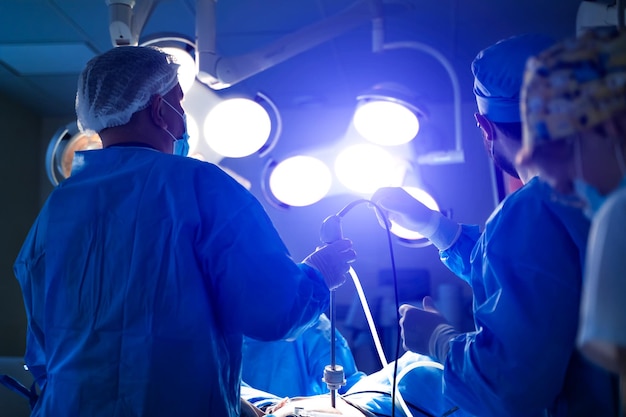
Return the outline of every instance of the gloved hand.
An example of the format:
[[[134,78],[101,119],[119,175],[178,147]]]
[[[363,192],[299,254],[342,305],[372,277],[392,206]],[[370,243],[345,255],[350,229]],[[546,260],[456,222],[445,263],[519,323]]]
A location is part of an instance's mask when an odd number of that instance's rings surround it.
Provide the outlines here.
[[[317,270],[322,274],[329,289],[332,290],[342,285],[346,280],[346,275],[350,268],[350,263],[354,262],[356,258],[356,254],[352,247],[352,242],[348,239],[341,239],[317,248],[314,252],[304,259],[304,263]]]
[[[431,297],[425,297],[423,300],[423,308],[421,309],[405,303],[399,307],[401,334],[404,349],[417,353],[429,356],[444,363],[449,347],[448,342],[460,333],[448,324],[446,320],[437,310]]]
[[[416,199],[400,187],[383,187],[376,191],[371,199],[375,203],[380,207],[389,220],[394,222],[403,227],[418,232],[433,243],[438,249],[443,250],[449,248],[456,239],[460,233],[460,225],[444,216],[440,212],[432,210]],[[380,217],[378,211],[377,212],[381,226],[385,227],[385,222]]]
[[[407,192],[403,189],[399,187],[384,187],[377,190],[372,197],[371,200],[379,206],[385,213],[389,220],[393,221],[401,226],[418,232],[425,236],[428,236],[428,230],[435,221],[436,223],[436,217],[439,213],[427,207],[422,203],[414,198]],[[384,221],[379,218],[379,222],[384,226]]]

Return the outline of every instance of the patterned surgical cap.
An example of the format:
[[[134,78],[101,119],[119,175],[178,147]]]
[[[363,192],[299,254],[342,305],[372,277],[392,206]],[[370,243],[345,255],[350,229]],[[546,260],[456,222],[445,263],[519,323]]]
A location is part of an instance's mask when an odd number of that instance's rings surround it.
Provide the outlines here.
[[[577,38],[567,39],[528,61],[521,96],[521,103],[523,127],[523,142],[522,159],[527,158],[536,147],[551,141],[564,139],[600,124],[626,109],[626,32],[613,27],[604,27],[589,30]]]

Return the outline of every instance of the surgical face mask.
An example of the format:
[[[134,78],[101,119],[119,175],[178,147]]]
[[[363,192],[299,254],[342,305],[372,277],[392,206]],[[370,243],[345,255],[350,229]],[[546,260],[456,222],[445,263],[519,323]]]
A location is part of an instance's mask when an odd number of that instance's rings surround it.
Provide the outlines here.
[[[182,118],[183,122],[184,130],[181,137],[177,139],[168,129],[163,129],[174,139],[174,146],[173,153],[174,155],[187,156],[189,149],[189,144],[188,142],[189,138],[186,119],[186,114],[182,114],[171,105],[167,100],[163,99],[163,101]]]
[[[575,145],[575,157],[576,177],[573,181],[574,190],[579,197],[584,201],[585,205],[583,209],[585,215],[590,219],[594,216],[607,199],[608,195],[602,195],[596,187],[583,180],[582,163],[580,147],[580,138]],[[615,150],[617,161],[623,177],[620,186],[623,186],[626,180],[626,169],[620,148],[616,145]]]
[[[584,202],[584,206],[583,211],[586,217],[590,219],[592,218],[606,200],[606,196],[601,195],[599,191],[592,185],[577,177],[573,182],[574,189],[576,193]]]

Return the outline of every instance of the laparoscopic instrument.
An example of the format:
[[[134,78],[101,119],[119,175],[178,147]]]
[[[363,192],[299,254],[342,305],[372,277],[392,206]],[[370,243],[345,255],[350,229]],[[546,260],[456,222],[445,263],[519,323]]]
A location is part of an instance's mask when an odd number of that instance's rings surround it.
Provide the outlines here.
[[[365,199],[359,199],[350,203],[337,213],[326,218],[321,226],[320,238],[323,243],[329,243],[343,239],[342,218],[355,206],[365,203],[377,210],[378,216],[384,220],[390,251],[392,267],[394,275],[394,283],[396,283],[395,268],[390,229],[391,224],[381,209],[372,201]],[[335,290],[330,290],[330,311],[331,333],[331,363],[325,367],[323,380],[329,388],[332,408],[336,408],[336,391],[346,383],[342,366],[336,364],[335,357],[335,329],[336,325],[335,310]],[[359,279],[352,266],[349,273],[354,283],[370,329],[379,358],[384,369],[389,369],[387,361],[374,323],[373,318]],[[397,360],[393,370],[387,373],[392,389],[392,417],[395,413],[395,405],[396,399],[407,417],[411,417],[412,415],[397,388]],[[396,308],[399,303],[397,289],[397,285],[394,284]]]

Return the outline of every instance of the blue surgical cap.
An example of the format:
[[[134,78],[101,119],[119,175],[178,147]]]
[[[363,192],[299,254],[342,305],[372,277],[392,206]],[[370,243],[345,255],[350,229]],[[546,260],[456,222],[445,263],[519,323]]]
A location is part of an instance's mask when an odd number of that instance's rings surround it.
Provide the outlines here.
[[[521,122],[520,107],[520,94],[526,62],[529,57],[537,55],[554,43],[553,39],[544,35],[532,34],[525,34],[504,39],[479,52],[473,61],[471,67],[474,78],[474,91],[479,113],[487,117],[494,122]]]

